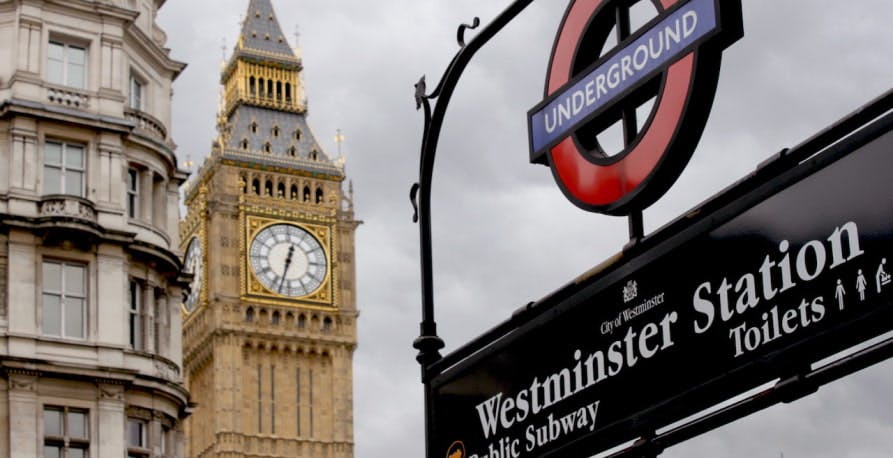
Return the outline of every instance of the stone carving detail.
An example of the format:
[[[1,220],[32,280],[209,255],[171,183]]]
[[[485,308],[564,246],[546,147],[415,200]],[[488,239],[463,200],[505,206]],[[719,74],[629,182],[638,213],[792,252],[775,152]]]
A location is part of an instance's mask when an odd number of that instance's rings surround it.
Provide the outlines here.
[[[178,372],[168,364],[162,361],[156,360],[155,359],[154,364],[155,372],[158,377],[167,380],[176,380],[178,376]]]
[[[37,377],[33,375],[27,374],[9,373],[9,385],[10,391],[27,392],[36,393],[37,383]]]
[[[124,387],[120,385],[99,384],[99,400],[124,401]]]
[[[72,107],[85,109],[89,108],[89,97],[87,94],[67,89],[57,88],[49,88],[47,92],[47,97],[48,101],[54,103],[68,107]]]
[[[94,209],[91,204],[78,198],[71,196],[57,196],[43,200],[40,205],[40,216],[51,217],[59,216],[66,217],[71,217],[88,220],[95,223],[96,218],[96,214]]]

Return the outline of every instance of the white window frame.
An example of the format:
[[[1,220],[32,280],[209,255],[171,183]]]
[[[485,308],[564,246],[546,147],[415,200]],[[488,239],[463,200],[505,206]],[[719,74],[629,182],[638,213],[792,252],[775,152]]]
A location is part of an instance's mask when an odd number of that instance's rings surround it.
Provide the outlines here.
[[[149,458],[151,451],[149,447],[149,422],[140,418],[128,417],[127,420],[126,440],[127,444],[127,458]],[[131,425],[137,425],[139,430],[138,445],[131,442]]]
[[[145,328],[143,316],[144,308],[143,286],[138,280],[131,278],[129,282],[128,297],[128,319],[129,341],[130,346],[135,350],[144,350],[145,346]]]
[[[140,204],[140,170],[130,166],[127,171],[127,212],[129,218],[139,218]]]
[[[60,269],[61,290],[56,291],[49,289],[46,278],[42,279],[42,313],[41,334],[68,339],[86,339],[87,333],[88,283],[89,273],[88,266],[84,263],[64,261],[52,259],[44,259],[41,264],[42,273],[48,264],[58,265]],[[66,332],[66,299],[75,299],[81,301],[81,325],[80,336],[69,336]],[[49,333],[45,327],[46,316],[49,312],[48,308],[43,301],[48,296],[58,297],[59,303],[59,321],[60,325],[59,334]],[[81,269],[83,281],[81,294],[72,291],[66,283],[66,267],[73,267]]]
[[[67,142],[53,139],[48,139],[44,142],[43,165],[43,194],[55,194],[74,195],[78,197],[86,197],[86,178],[87,146],[83,144]],[[51,181],[47,172],[48,169],[55,170],[59,173],[58,193],[51,193],[47,192],[47,184]],[[59,147],[60,151],[60,160],[58,164],[49,162],[47,154],[47,146],[54,145]],[[77,166],[69,164],[67,160],[72,148],[78,148],[81,152],[81,164]],[[80,187],[73,193],[67,191],[67,180],[75,175],[80,176]]]
[[[47,46],[47,65],[46,78],[50,83],[80,89],[86,89],[87,83],[89,60],[88,46],[84,44],[71,41],[56,37],[49,39]],[[79,64],[72,59],[71,51],[81,51],[83,54],[83,63]],[[60,67],[61,74],[57,75],[52,72],[53,63]],[[61,58],[53,57],[54,49],[61,50]],[[79,85],[74,79],[75,74],[80,76],[81,80]]]
[[[129,107],[134,110],[141,111],[146,111],[146,94],[147,84],[141,79],[131,73],[129,88]]]

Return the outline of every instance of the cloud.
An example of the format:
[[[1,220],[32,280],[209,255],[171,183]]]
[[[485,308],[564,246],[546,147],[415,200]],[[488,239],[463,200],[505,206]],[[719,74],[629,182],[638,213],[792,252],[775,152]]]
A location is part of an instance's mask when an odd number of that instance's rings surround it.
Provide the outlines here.
[[[357,232],[357,249],[360,345],[355,355],[355,412],[356,456],[409,458],[423,455],[422,387],[411,343],[418,334],[420,305],[417,227],[411,223],[410,186],[417,178],[422,115],[414,109],[413,85],[424,73],[431,89],[457,50],[455,27],[477,15],[487,25],[509,2],[391,0],[383,3],[358,0],[285,2],[273,1],[280,21],[293,46],[292,29],[299,24],[312,127],[328,154],[336,154],[335,129],[344,129],[348,173],[354,182],[358,217],[366,222]],[[449,351],[507,318],[518,307],[547,294],[621,249],[627,237],[625,220],[581,212],[564,199],[546,167],[527,164],[526,112],[542,98],[546,63],[566,2],[535,2],[475,57],[458,87],[447,116],[437,158],[433,196],[436,318]],[[726,52],[715,106],[699,148],[675,187],[645,214],[646,229],[651,232],[743,176],[776,151],[799,142],[889,88],[893,69],[887,44],[893,43],[892,4],[882,0],[842,2],[828,0],[744,1],[745,37]],[[818,394],[789,405],[778,406],[667,451],[667,457],[777,457],[888,457],[893,435],[886,387],[893,377],[888,363],[824,388]],[[190,63],[175,85],[173,132],[181,155],[197,161],[208,153],[214,130],[222,40],[232,47],[247,0],[196,0],[166,3],[159,16],[174,58]]]

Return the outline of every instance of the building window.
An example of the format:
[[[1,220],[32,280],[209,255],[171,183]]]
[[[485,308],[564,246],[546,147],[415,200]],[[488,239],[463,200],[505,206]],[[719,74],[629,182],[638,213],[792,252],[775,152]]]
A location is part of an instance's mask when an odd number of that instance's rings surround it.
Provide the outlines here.
[[[149,456],[150,452],[148,447],[147,432],[147,422],[140,419],[128,418],[127,427],[127,444],[128,448],[127,453],[127,458],[144,458]]]
[[[68,338],[85,338],[86,332],[86,265],[55,261],[44,261],[42,265],[42,281],[43,285],[42,304],[42,332],[46,335]]]
[[[89,411],[81,409],[45,406],[44,411],[44,458],[87,458],[89,446]]]
[[[85,191],[84,177],[85,173],[85,146],[59,142],[47,141],[44,146],[43,194],[64,194],[84,197]]]
[[[274,126],[272,130],[272,133],[275,138],[278,138],[280,135],[280,129],[278,126]]]
[[[142,301],[142,288],[139,282],[135,280],[130,280],[129,287],[129,343],[132,348],[136,350],[143,350],[143,338],[144,330],[142,314],[143,312]]]
[[[258,125],[256,122],[252,122],[249,127],[252,134],[253,133],[257,133]]]
[[[139,170],[132,168],[128,168],[127,185],[127,210],[129,218],[134,218],[138,217],[139,205]]]
[[[166,426],[162,426],[162,431],[160,443],[160,450],[163,457],[167,457],[167,437],[170,432],[170,428]]]
[[[47,79],[52,83],[81,89],[85,89],[86,75],[86,49],[85,47],[59,41],[50,41],[48,47]]]
[[[130,101],[129,99],[130,108],[135,110],[144,111],[144,106],[145,84],[132,75],[130,81]]]

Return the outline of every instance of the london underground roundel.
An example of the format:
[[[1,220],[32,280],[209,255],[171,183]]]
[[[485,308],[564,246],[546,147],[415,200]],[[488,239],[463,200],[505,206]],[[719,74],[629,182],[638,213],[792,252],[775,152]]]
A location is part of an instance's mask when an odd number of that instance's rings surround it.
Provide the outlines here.
[[[666,192],[688,162],[703,131],[716,91],[722,50],[742,36],[740,0],[573,0],[566,12],[555,41],[546,79],[545,100],[528,112],[531,162],[549,165],[560,188],[575,205],[589,211],[621,215],[644,209]],[[623,148],[610,155],[602,145],[601,135],[610,128],[623,134]],[[642,5],[656,14],[637,30],[631,30],[631,16],[643,11]]]

